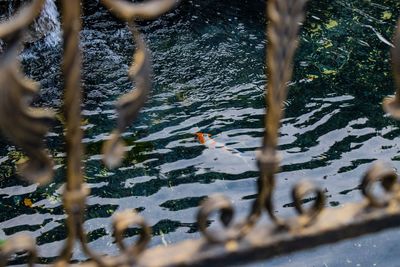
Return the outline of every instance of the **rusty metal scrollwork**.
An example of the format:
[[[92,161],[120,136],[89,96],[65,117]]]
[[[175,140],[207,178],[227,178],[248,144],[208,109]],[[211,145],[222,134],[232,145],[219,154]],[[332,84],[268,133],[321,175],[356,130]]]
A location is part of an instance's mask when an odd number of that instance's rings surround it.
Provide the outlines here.
[[[276,215],[273,202],[273,193],[275,185],[275,173],[278,168],[280,159],[277,153],[278,137],[281,117],[283,117],[283,106],[287,96],[287,83],[291,80],[293,69],[293,58],[298,45],[298,37],[300,26],[304,19],[304,11],[307,0],[274,0],[268,2],[268,7],[269,25],[267,30],[269,41],[267,52],[268,80],[267,93],[267,100],[266,129],[261,150],[258,155],[258,159],[260,170],[260,179],[259,183],[263,187],[259,195],[259,202],[265,201],[265,207],[270,217],[278,226],[289,228],[292,220],[280,218]],[[307,182],[297,185],[294,189],[292,194],[296,209],[300,215],[298,219],[305,219],[306,223],[303,226],[311,224],[321,211],[324,205],[324,201],[323,192]],[[300,206],[301,197],[302,197],[311,190],[317,194],[316,202],[311,210],[305,212]]]
[[[300,224],[300,226],[307,226],[313,223],[316,218],[325,206],[325,202],[326,198],[325,196],[325,192],[308,181],[302,181],[295,185],[292,191],[292,197],[294,204],[296,210],[299,215],[298,221]],[[310,194],[315,194],[315,199],[313,205],[309,209],[305,209],[302,205],[303,204],[302,200]]]
[[[35,262],[37,258],[37,253],[35,240],[31,237],[26,235],[17,235],[6,241],[6,242],[2,247],[0,253],[0,267],[6,266],[7,261],[10,257],[16,253],[20,252],[24,252],[28,253],[28,266],[33,267]]]
[[[173,8],[177,4],[178,0],[155,0],[137,4],[119,0],[115,1],[109,0],[100,1],[115,15],[128,23],[135,41],[137,47],[134,56],[133,62],[129,70],[128,75],[131,80],[136,83],[136,89],[120,98],[117,104],[118,118],[117,129],[113,131],[108,142],[103,146],[104,162],[110,168],[114,168],[120,164],[125,152],[125,145],[122,140],[121,135],[127,126],[135,120],[146,101],[152,85],[151,80],[152,70],[150,62],[150,55],[143,39],[136,27],[134,21],[137,20],[147,20],[154,19]]]
[[[363,194],[366,198],[370,206],[375,207],[383,207],[388,205],[389,203],[395,196],[396,191],[399,189],[397,184],[398,176],[394,169],[387,164],[379,161],[374,163],[366,173],[363,178],[360,186]],[[384,194],[379,196],[374,195],[373,190],[373,185],[379,181],[384,191]]]
[[[307,0],[272,0],[267,3],[267,12],[269,17],[268,34],[269,39],[267,55],[268,76],[267,97],[266,133],[264,137],[263,146],[258,154],[258,160],[260,171],[260,177],[258,183],[258,196],[254,202],[250,213],[244,222],[229,227],[223,237],[214,233],[209,233],[206,227],[208,217],[212,212],[220,211],[222,224],[226,226],[231,222],[233,214],[233,208],[226,198],[219,195],[210,198],[204,201],[198,214],[198,222],[201,230],[208,241],[215,243],[225,243],[232,240],[237,240],[241,238],[254,227],[265,208],[272,219],[279,227],[290,227],[294,224],[304,226],[311,224],[324,207],[325,199],[323,191],[314,187],[309,181],[297,184],[292,193],[294,204],[300,216],[294,220],[278,218],[275,213],[273,202],[273,193],[275,186],[275,174],[278,169],[280,160],[277,153],[277,146],[280,121],[283,115],[283,104],[286,99],[287,91],[287,84],[290,80],[292,75],[292,62],[297,46],[300,23],[304,20],[304,10]],[[301,207],[301,199],[308,193],[316,193],[315,204],[307,211]]]
[[[145,248],[150,238],[150,229],[140,216],[130,211],[126,211],[115,215],[114,222],[115,239],[123,254],[112,257],[105,257],[92,251],[87,244],[87,236],[83,228],[85,203],[89,190],[83,183],[83,171],[82,158],[83,154],[82,137],[82,131],[80,127],[81,115],[80,107],[81,99],[80,73],[81,59],[79,47],[80,13],[80,0],[63,0],[63,7],[64,56],[63,69],[65,81],[64,113],[66,120],[66,126],[67,130],[66,137],[68,165],[67,174],[68,183],[64,196],[64,206],[68,215],[67,224],[69,234],[60,258],[57,264],[61,266],[68,263],[74,246],[75,240],[79,240],[84,253],[99,266],[112,266],[131,265]],[[123,146],[121,139],[121,133],[137,116],[146,99],[151,86],[151,67],[149,53],[143,40],[136,28],[131,21],[131,27],[137,46],[134,56],[134,63],[129,70],[128,76],[137,84],[137,90],[123,96],[118,103],[118,110],[120,117],[118,123],[118,128],[114,132],[111,140],[106,143],[104,150],[106,163],[110,166],[115,166],[122,156]],[[141,237],[135,245],[126,248],[123,242],[124,231],[132,224],[136,224],[142,227]],[[111,7],[116,3],[116,11],[121,3],[116,1],[112,3],[105,2]],[[151,8],[147,7],[147,11],[155,9],[154,3]]]
[[[197,216],[197,220],[200,230],[210,243],[225,243],[236,240],[242,236],[240,232],[235,225],[231,225],[234,213],[234,209],[230,200],[226,197],[220,194],[216,194],[204,200],[201,206]],[[222,223],[225,228],[223,231],[212,231],[208,229],[208,218],[214,213],[219,213],[219,217]]]
[[[126,256],[129,257],[129,255],[137,256],[144,251],[151,237],[151,230],[143,218],[133,211],[126,210],[115,215],[113,224],[114,228],[115,239],[121,251],[123,251]],[[123,240],[125,231],[130,227],[136,225],[142,228],[141,229],[140,236],[138,240],[135,244],[130,246],[126,246]]]
[[[400,119],[400,18],[398,21],[397,28],[393,40],[394,47],[391,48],[392,67],[395,83],[396,89],[395,96],[384,99],[383,105],[383,109],[388,113],[394,118],[398,120]]]
[[[135,120],[138,115],[140,110],[145,103],[151,88],[151,72],[150,55],[142,37],[134,25],[131,25],[132,33],[134,37],[137,48],[134,57],[134,62],[130,68],[128,74],[132,81],[136,82],[136,90],[133,91],[121,97],[117,104],[117,109],[119,115],[117,129],[113,131],[109,140],[103,145],[104,163],[110,168],[118,166],[123,158],[125,151],[125,145],[122,139],[121,135],[127,126],[131,124]]]
[[[204,256],[208,251],[204,244],[226,244],[224,252],[232,251],[246,255],[252,249],[260,251],[260,246],[279,252],[281,244],[288,244],[286,248],[300,247],[298,243],[308,239],[317,244],[325,243],[317,234],[324,232],[331,237],[340,231],[351,237],[357,235],[359,229],[368,228],[371,223],[378,229],[387,223],[400,222],[399,188],[397,172],[382,162],[375,163],[363,177],[360,188],[366,200],[360,205],[356,203],[345,208],[337,223],[329,221],[329,216],[325,210],[325,192],[306,180],[296,184],[292,191],[292,199],[298,215],[292,218],[279,218],[275,212],[273,197],[280,160],[278,153],[278,135],[288,89],[287,85],[292,76],[294,55],[296,51],[300,26],[304,18],[304,10],[307,0],[268,0],[267,13],[269,17],[267,56],[268,77],[267,94],[267,113],[265,119],[265,132],[262,146],[257,155],[260,172],[258,183],[258,194],[247,217],[237,223],[234,222],[234,206],[227,197],[217,194],[204,200],[197,215],[197,223],[206,240],[191,241],[194,245],[185,248],[190,252],[175,257],[168,252],[184,247],[183,242],[170,250],[147,252],[146,248],[151,238],[151,229],[144,219],[133,211],[124,211],[114,214],[113,227],[116,244],[120,250],[120,255],[106,256],[96,253],[89,247],[84,226],[84,216],[89,189],[84,183],[84,173],[81,116],[81,54],[79,46],[79,33],[81,26],[81,0],[62,0],[64,48],[63,69],[65,91],[63,108],[66,122],[67,182],[64,194],[64,203],[68,235],[60,256],[54,266],[69,266],[73,249],[77,240],[90,260],[82,265],[109,267],[143,265],[140,259],[160,254],[176,264],[153,264],[148,266],[188,266],[194,256],[199,262],[213,256],[217,263],[220,252]],[[44,149],[43,139],[52,120],[52,112],[29,107],[29,101],[37,89],[36,84],[22,76],[17,57],[20,50],[22,33],[39,13],[45,0],[34,0],[7,22],[0,24],[0,38],[5,39],[7,44],[5,53],[0,56],[0,128],[12,141],[26,152],[30,160],[20,168],[20,173],[32,182],[45,182],[51,179],[53,171],[52,164]],[[120,98],[117,104],[118,118],[117,127],[103,147],[104,161],[108,167],[114,167],[121,163],[125,149],[122,135],[126,128],[136,119],[148,96],[152,86],[151,58],[145,42],[134,21],[155,19],[175,6],[178,0],[153,0],[141,3],[131,3],[121,0],[101,0],[103,4],[115,15],[128,23],[136,45],[133,61],[128,71],[128,76],[136,88]],[[38,257],[34,239],[24,234],[9,238],[0,248],[0,267],[6,265],[8,260],[13,254],[23,251],[28,253],[28,264],[32,267]],[[384,109],[395,118],[400,118],[400,19],[392,51],[392,65],[397,88],[395,97],[384,101]],[[260,229],[251,232],[265,211],[275,224],[263,228],[264,232],[261,240],[257,236]],[[141,228],[137,242],[131,245],[124,244],[124,236],[129,227]],[[224,229],[215,232],[208,227],[211,216],[217,214]],[[380,183],[384,191],[383,196],[376,195],[373,187]],[[304,198],[314,195],[310,208],[303,207]],[[361,219],[357,217],[366,207],[370,212]],[[237,242],[250,235],[249,242],[241,242],[242,251]],[[301,230],[292,236],[285,230]],[[386,209],[390,210],[374,214],[377,209]],[[340,215],[340,211],[333,211]]]
[[[25,162],[18,165],[18,171],[19,175],[31,182],[46,183],[52,179],[53,175],[53,163],[45,150],[45,145],[43,140],[54,120],[54,116],[53,112],[43,109],[30,107],[29,105],[32,98],[38,91],[38,84],[23,76],[18,59],[18,55],[22,47],[22,40],[24,32],[27,28],[39,14],[44,4],[44,0],[36,0],[24,7],[13,17],[6,22],[0,24],[0,38],[6,41],[6,48],[4,53],[0,57],[0,130],[13,142],[25,152],[29,159]]]
[[[86,236],[83,227],[85,204],[86,197],[88,193],[88,189],[83,183],[83,152],[81,122],[81,102],[82,94],[80,78],[81,60],[81,56],[79,46],[79,33],[81,26],[80,14],[81,14],[80,0],[62,0],[63,14],[62,18],[63,36],[63,48],[64,48],[62,68],[64,77],[64,104],[63,108],[66,125],[66,134],[65,134],[67,158],[67,184],[63,195],[64,207],[68,216],[66,220],[68,235],[59,259],[56,265],[61,266],[66,265],[70,260],[75,242],[78,238],[81,242],[85,253],[96,258],[82,241],[86,241]]]
[[[64,205],[67,216],[67,223],[68,235],[61,253],[60,257],[54,266],[65,266],[69,264],[75,242],[79,241],[85,254],[99,266],[115,266],[132,265],[138,256],[145,248],[150,238],[151,231],[143,219],[136,213],[128,211],[117,214],[114,219],[114,228],[116,241],[123,254],[112,257],[100,255],[91,250],[87,243],[87,237],[83,227],[86,198],[89,193],[89,189],[84,183],[83,153],[81,121],[81,101],[82,97],[81,82],[81,57],[79,45],[79,33],[81,26],[81,0],[63,0],[63,30],[64,48],[62,69],[63,69],[65,93],[63,110],[66,123],[67,183],[64,193]],[[37,149],[42,147],[42,140],[48,129],[47,124],[52,114],[43,110],[28,108],[26,101],[36,90],[33,83],[23,78],[19,73],[17,58],[20,47],[20,41],[23,31],[40,12],[45,0],[35,0],[29,5],[22,9],[19,14],[8,22],[0,24],[0,38],[6,38],[9,43],[6,52],[0,59],[0,82],[1,90],[0,125],[6,134],[12,137],[14,142],[24,148],[31,159],[30,163],[23,174],[31,180],[41,182],[49,180],[52,176],[52,165],[42,150]],[[105,5],[115,11],[123,10],[122,14],[129,10],[129,22],[137,47],[134,57],[134,63],[129,70],[128,76],[136,83],[137,90],[123,96],[118,103],[119,120],[117,130],[113,132],[114,137],[105,146],[106,162],[111,166],[116,165],[122,155],[117,151],[124,148],[120,140],[122,132],[137,116],[146,99],[151,87],[151,66],[149,53],[143,39],[133,23],[133,19],[153,19],[167,11],[175,5],[176,1],[164,0],[166,1],[153,1],[147,4],[133,5],[118,1],[104,1]],[[28,237],[22,236],[8,241],[1,249],[1,264],[5,265],[9,256],[16,251],[25,250],[29,251],[32,265],[36,255],[35,242]],[[139,225],[142,229],[141,236],[137,244],[127,247],[123,242],[123,234],[130,225]],[[15,123],[15,112],[18,112],[18,124]],[[31,131],[31,136],[26,136],[26,131]],[[9,118],[13,118],[12,126]],[[19,245],[23,240],[25,245]]]

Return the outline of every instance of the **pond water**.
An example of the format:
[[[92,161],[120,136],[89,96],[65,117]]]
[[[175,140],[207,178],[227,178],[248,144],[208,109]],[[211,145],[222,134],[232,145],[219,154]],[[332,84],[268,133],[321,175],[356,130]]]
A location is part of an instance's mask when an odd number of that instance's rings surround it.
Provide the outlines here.
[[[200,238],[194,218],[199,202],[212,193],[221,192],[232,198],[239,216],[245,216],[256,193],[257,169],[255,165],[255,151],[260,145],[263,132],[264,96],[265,22],[264,1],[247,1],[186,0],[174,11],[158,20],[139,25],[152,52],[154,72],[154,87],[150,98],[138,119],[124,137],[131,150],[120,168],[109,170],[101,163],[100,147],[115,125],[116,119],[114,104],[117,97],[133,88],[126,75],[134,49],[129,31],[95,1],[85,4],[84,27],[82,33],[82,46],[84,57],[83,75],[86,182],[91,189],[87,209],[85,227],[89,234],[90,246],[97,251],[112,254],[117,253],[111,231],[111,217],[116,210],[137,209],[153,228],[151,246],[175,243],[188,238]],[[301,36],[301,45],[296,56],[294,74],[285,106],[286,117],[281,128],[280,148],[283,159],[275,197],[277,212],[283,215],[293,214],[289,188],[304,177],[325,188],[329,207],[336,207],[362,199],[358,186],[362,175],[374,160],[383,159],[399,169],[399,123],[384,114],[381,108],[382,98],[394,92],[389,60],[389,44],[400,9],[400,2],[396,0],[372,1],[333,1],[322,0],[309,2],[307,17]],[[61,203],[61,194],[65,180],[65,162],[61,121],[47,138],[50,151],[56,162],[57,171],[53,182],[42,188],[15,179],[14,163],[22,156],[6,139],[0,139],[0,240],[22,231],[37,238],[42,263],[50,262],[57,256],[65,238],[64,215]],[[278,258],[250,266],[395,266],[398,259],[394,251],[400,237],[398,229],[385,232]],[[26,48],[21,56],[26,74],[41,82],[42,90],[35,104],[55,108],[60,107],[62,91],[60,70],[61,46],[49,47],[40,42]],[[215,140],[241,152],[240,158],[223,151],[212,150],[199,143],[193,134],[198,131],[211,134]],[[74,259],[85,259],[77,247]],[[135,239],[132,233],[128,240]]]

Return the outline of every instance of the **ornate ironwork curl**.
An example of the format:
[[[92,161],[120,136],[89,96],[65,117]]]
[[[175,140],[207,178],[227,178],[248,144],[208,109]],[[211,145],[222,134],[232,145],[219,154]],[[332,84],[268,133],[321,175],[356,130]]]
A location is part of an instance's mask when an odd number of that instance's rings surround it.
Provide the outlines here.
[[[37,108],[33,108],[29,106],[31,100],[37,92],[39,88],[37,83],[23,76],[18,59],[18,55],[22,47],[22,40],[24,32],[27,28],[39,14],[44,4],[44,0],[35,0],[21,9],[20,11],[6,22],[0,24],[0,38],[6,41],[6,49],[3,55],[0,56],[0,129],[8,138],[25,152],[29,159],[25,162],[18,165],[18,174],[24,178],[31,182],[37,182],[42,184],[50,181],[53,176],[53,163],[45,150],[45,145],[43,140],[54,120],[54,113],[49,110]]]
[[[397,29],[394,35],[393,40],[394,47],[391,48],[392,67],[395,83],[396,89],[395,96],[384,99],[383,105],[383,109],[392,116],[396,119],[400,119],[400,18],[397,25]]]
[[[150,55],[144,41],[134,23],[135,20],[148,20],[156,18],[173,8],[179,2],[176,0],[155,0],[143,3],[129,3],[125,1],[120,1],[102,0],[101,2],[115,15],[128,23],[135,41],[137,47],[135,52],[133,61],[128,73],[129,78],[136,83],[136,89],[120,98],[117,104],[118,118],[117,129],[111,134],[110,139],[103,145],[104,162],[109,168],[113,168],[119,165],[125,153],[125,145],[122,139],[121,135],[124,131],[137,117],[141,108],[144,106],[152,86],[151,77],[152,72]]]
[[[20,252],[28,252],[28,266],[33,267],[35,262],[37,258],[37,252],[35,240],[29,236],[24,234],[20,234],[13,237],[7,240],[4,245],[2,245],[0,252],[0,267],[6,266],[8,259],[14,254]]]
[[[66,223],[69,235],[68,235],[64,245],[64,247],[60,256],[59,264],[68,262],[71,256],[73,248],[75,244],[76,239],[79,240],[86,255],[98,262],[102,263],[101,257],[92,252],[87,245],[87,240],[86,234],[83,228],[84,218],[84,212],[86,204],[86,198],[89,194],[90,190],[85,184],[82,184],[79,189],[69,190],[68,188],[63,194],[63,202],[65,210],[68,215]]]
[[[231,241],[236,240],[243,236],[236,225],[231,225],[234,213],[234,209],[232,203],[228,198],[221,194],[215,194],[204,200],[201,205],[199,211],[197,215],[197,220],[199,227],[199,229],[204,235],[207,240],[212,243],[225,243]],[[208,218],[214,213],[219,213],[219,217],[222,223],[225,228],[223,231],[211,231],[208,227]]]
[[[63,70],[65,78],[65,101],[64,109],[66,120],[67,136],[68,180],[64,201],[65,208],[68,215],[67,224],[69,233],[63,250],[58,265],[65,265],[70,259],[75,240],[79,240],[84,253],[99,266],[119,266],[132,265],[140,254],[145,248],[150,238],[150,229],[142,218],[136,214],[128,211],[115,215],[114,226],[116,241],[123,254],[112,257],[106,257],[98,254],[91,250],[87,244],[87,237],[83,228],[85,203],[89,191],[83,183],[83,169],[82,162],[83,148],[81,143],[82,137],[82,131],[80,127],[81,116],[80,107],[81,98],[80,79],[80,72],[81,58],[79,48],[79,32],[81,24],[80,17],[80,0],[63,0],[63,6],[65,11],[63,12],[64,52]],[[119,115],[118,126],[103,148],[105,161],[108,166],[113,167],[121,160],[124,150],[124,145],[121,139],[121,135],[124,130],[137,116],[146,99],[151,87],[151,64],[150,55],[142,38],[132,22],[129,23],[137,46],[134,56],[134,64],[130,67],[128,75],[132,81],[136,83],[137,89],[123,96],[118,102],[117,106]],[[129,247],[124,246],[123,237],[124,231],[132,224],[139,224],[142,228],[141,236],[136,244]]]
[[[115,215],[113,225],[114,229],[115,239],[121,251],[122,251],[127,255],[137,256],[144,251],[151,238],[151,228],[147,224],[144,219],[135,212],[134,211],[126,210]],[[137,225],[141,228],[139,240],[135,244],[130,246],[126,246],[123,240],[125,231],[130,227],[135,226],[133,225]]]
[[[86,235],[83,229],[84,214],[86,197],[89,191],[83,183],[83,153],[81,121],[81,102],[82,94],[80,78],[81,60],[81,56],[79,46],[79,34],[81,27],[81,21],[80,17],[81,11],[80,0],[62,0],[63,11],[62,22],[63,32],[63,44],[64,50],[62,67],[64,78],[64,104],[63,109],[66,122],[66,131],[67,173],[67,182],[66,189],[64,193],[64,202],[65,210],[68,216],[66,222],[68,233],[59,261],[56,264],[60,266],[65,265],[69,262],[76,239],[81,241],[84,252],[95,259],[97,259],[96,255],[89,250],[86,244]]]
[[[257,157],[260,169],[260,179],[259,183],[262,187],[259,195],[260,199],[259,202],[264,202],[264,205],[271,219],[279,226],[288,226],[289,221],[278,217],[275,213],[273,201],[273,194],[275,186],[275,174],[279,165],[280,159],[277,153],[278,136],[281,118],[283,117],[283,104],[287,96],[287,84],[290,80],[292,75],[293,69],[292,65],[294,54],[298,45],[298,34],[300,26],[304,18],[304,11],[306,0],[274,0],[268,2],[268,14],[269,18],[268,35],[269,39],[267,55],[268,76],[267,95],[267,102],[266,129],[263,142],[263,146]],[[305,225],[310,224],[324,207],[324,199],[323,192],[307,182],[298,184],[293,190],[292,194],[296,209],[302,217],[306,221]],[[307,212],[301,208],[301,199],[304,194],[309,193],[310,190],[316,192],[317,196],[314,206]]]
[[[297,184],[296,184],[292,191],[292,196],[295,208],[299,215],[299,220],[301,225],[304,226],[310,225],[316,218],[324,208],[326,199],[324,191],[314,185],[308,181],[303,181]],[[313,205],[307,210],[302,206],[303,202],[302,200],[309,194],[315,194],[315,199]]]
[[[136,20],[151,20],[157,18],[163,14],[171,10],[175,6],[179,3],[179,0],[152,0],[142,3],[132,3],[122,0],[101,0],[102,3],[114,14],[122,20],[129,22]]]
[[[83,216],[86,203],[85,202],[86,198],[89,194],[89,189],[84,183],[80,190],[68,191],[64,192],[64,206],[68,215],[67,226],[69,233],[73,238],[68,238],[65,245],[59,261],[56,264],[56,266],[62,266],[67,265],[76,239],[77,239],[82,247],[82,251],[94,262],[99,266],[111,267],[126,266],[131,266],[136,262],[138,257],[145,249],[151,237],[151,229],[142,217],[135,212],[128,210],[115,214],[113,220],[114,235],[117,244],[122,254],[111,257],[99,254],[92,250],[88,245],[87,236],[83,227],[84,221]],[[141,229],[139,240],[134,245],[126,246],[123,241],[125,231],[130,227],[135,225],[139,226]]]
[[[397,184],[398,176],[394,169],[384,162],[378,161],[371,166],[364,176],[362,180],[361,186],[362,194],[366,197],[368,201],[370,206],[375,207],[384,207],[394,198],[394,194],[398,188]],[[385,194],[378,196],[374,195],[373,190],[373,185],[379,181],[381,185],[385,192]]]
[[[2,39],[5,36],[15,36],[16,33],[21,33],[27,29],[27,28],[40,13],[44,5],[45,0],[33,0],[30,4],[26,5],[16,12],[16,14],[6,21],[0,24],[0,35]]]
[[[222,243],[242,238],[247,232],[251,230],[259,219],[264,208],[265,208],[273,221],[279,226],[289,227],[296,226],[307,226],[313,222],[325,205],[325,196],[323,191],[315,187],[309,182],[302,182],[295,186],[292,193],[294,204],[300,216],[294,220],[279,218],[275,213],[273,202],[273,194],[275,187],[275,174],[278,169],[280,159],[277,153],[277,144],[280,121],[283,115],[282,107],[287,95],[287,85],[292,75],[292,63],[294,54],[297,47],[299,26],[304,18],[304,8],[307,0],[270,0],[267,5],[269,18],[268,35],[270,39],[268,46],[267,58],[269,78],[267,91],[268,97],[267,102],[268,110],[266,118],[266,129],[263,146],[257,157],[261,174],[258,183],[258,195],[249,214],[244,222],[236,225],[230,225],[234,210],[228,199],[220,195],[213,196],[203,202],[197,217],[200,228],[209,242]],[[221,234],[207,230],[207,219],[212,212],[220,212],[221,222],[227,229]],[[309,193],[316,193],[315,204],[308,210],[301,207],[302,198]]]
[[[126,94],[119,99],[117,104],[118,118],[117,129],[111,134],[110,139],[105,143],[103,147],[104,161],[107,166],[111,168],[118,166],[123,158],[125,151],[125,144],[122,139],[121,135],[125,129],[129,125],[137,118],[140,110],[146,102],[149,93],[151,89],[151,75],[152,71],[151,64],[150,55],[143,39],[137,30],[134,25],[131,26],[132,32],[137,48],[135,53],[133,62],[129,70],[128,75],[131,80],[136,83],[136,89],[130,93]]]

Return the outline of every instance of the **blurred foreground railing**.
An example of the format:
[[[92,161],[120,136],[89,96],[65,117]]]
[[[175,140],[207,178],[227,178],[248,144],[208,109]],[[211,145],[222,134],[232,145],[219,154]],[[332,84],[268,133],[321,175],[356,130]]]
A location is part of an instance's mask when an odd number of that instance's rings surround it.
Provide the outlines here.
[[[68,235],[63,249],[54,266],[69,266],[74,246],[77,240],[89,260],[79,265],[96,266],[225,266],[254,261],[370,233],[400,225],[400,192],[397,172],[382,162],[375,163],[361,180],[361,188],[364,198],[360,203],[352,203],[336,209],[325,208],[325,193],[307,181],[299,182],[292,190],[294,205],[298,215],[292,218],[282,218],[275,215],[273,197],[276,175],[280,162],[277,147],[280,121],[283,117],[283,105],[287,95],[287,87],[292,75],[292,62],[297,46],[299,29],[303,22],[306,0],[269,0],[267,4],[268,25],[267,66],[268,70],[267,107],[263,144],[257,156],[260,172],[258,180],[258,194],[247,216],[241,220],[234,220],[234,208],[229,200],[222,195],[214,195],[202,202],[197,219],[203,238],[199,240],[189,240],[167,247],[145,248],[151,237],[151,231],[145,220],[133,211],[126,211],[115,214],[113,224],[116,242],[120,249],[120,254],[116,256],[106,256],[92,250],[87,244],[87,237],[83,227],[86,197],[90,192],[83,182],[84,172],[81,121],[81,58],[79,46],[79,38],[81,10],[80,0],[62,0],[64,51],[63,61],[65,130],[67,159],[67,184],[64,194],[64,207],[67,214]],[[29,160],[18,167],[19,176],[31,182],[44,184],[53,178],[53,163],[47,154],[43,140],[51,125],[54,117],[50,111],[29,107],[29,101],[38,89],[37,85],[22,75],[18,60],[24,32],[41,11],[45,0],[33,0],[8,21],[0,24],[0,37],[6,44],[5,51],[0,57],[0,130],[13,142],[24,150]],[[175,6],[178,0],[151,0],[140,4],[116,0],[101,0],[102,4],[120,19],[126,21],[132,32],[136,46],[133,62],[127,74],[137,88],[120,98],[117,104],[118,118],[117,127],[103,147],[104,162],[110,169],[119,165],[125,152],[122,132],[135,120],[147,98],[152,86],[151,78],[152,72],[150,55],[143,39],[135,24],[136,20],[155,19]],[[35,240],[25,235],[15,235],[0,247],[0,266],[6,265],[9,258],[17,252],[27,251],[30,266],[36,262],[37,256]],[[396,119],[400,119],[400,26],[398,26],[392,50],[392,62],[397,89],[395,97],[384,100],[384,109]],[[131,227],[141,228],[137,243],[127,246],[123,240],[124,232]],[[216,231],[208,227],[210,216],[218,214],[224,229]],[[310,195],[315,195],[313,205],[307,209],[302,206],[303,198]],[[269,225],[256,225],[265,212],[272,220]],[[378,196],[374,194],[374,187],[380,183],[385,193]]]

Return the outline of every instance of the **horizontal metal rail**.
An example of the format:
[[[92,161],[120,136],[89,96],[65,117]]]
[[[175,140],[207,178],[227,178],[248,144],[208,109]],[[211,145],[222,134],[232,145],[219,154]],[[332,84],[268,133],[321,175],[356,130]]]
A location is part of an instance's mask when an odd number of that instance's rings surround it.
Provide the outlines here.
[[[137,266],[159,267],[186,266],[228,266],[269,259],[273,257],[307,249],[325,244],[333,243],[342,240],[372,233],[400,226],[400,203],[394,199],[386,208],[372,208],[366,200],[361,203],[349,203],[342,207],[325,209],[320,214],[317,221],[310,227],[289,230],[272,225],[260,225],[255,227],[241,241],[232,241],[225,244],[211,244],[205,239],[184,241],[170,246],[159,246],[146,250],[138,260]],[[93,261],[79,265],[88,267],[97,266]]]

